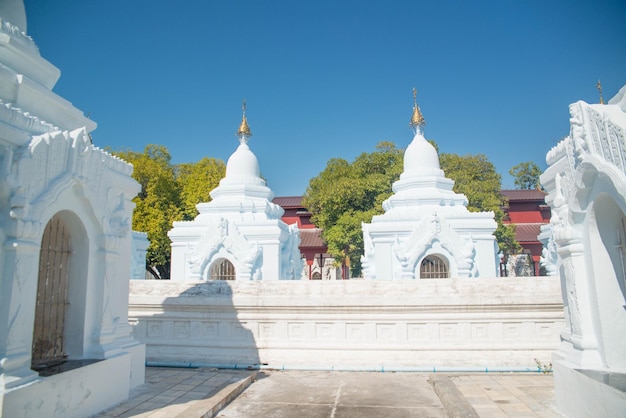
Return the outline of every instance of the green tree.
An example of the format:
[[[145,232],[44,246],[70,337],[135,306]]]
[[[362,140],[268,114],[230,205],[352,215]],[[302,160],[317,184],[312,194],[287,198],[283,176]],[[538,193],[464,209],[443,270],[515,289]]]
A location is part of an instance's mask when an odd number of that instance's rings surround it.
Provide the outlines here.
[[[540,180],[539,178],[543,171],[533,162],[523,162],[509,169],[509,174],[515,178],[514,182],[517,189],[528,190],[541,189]]]
[[[468,200],[467,208],[471,211],[493,211],[497,224],[497,228],[494,234],[500,249],[507,253],[517,252],[521,247],[515,239],[515,231],[513,227],[503,224],[505,199],[501,194],[501,177],[496,171],[495,167],[485,155],[481,154],[460,156],[456,154],[441,153],[440,158],[440,165],[446,176],[455,181],[454,191],[465,195]]]
[[[180,191],[181,209],[184,220],[193,220],[198,213],[196,205],[201,202],[208,202],[211,200],[210,191],[217,187],[220,181],[225,175],[226,166],[222,160],[205,157],[196,163],[187,163],[181,164],[176,167],[177,176],[176,180]]]
[[[127,150],[112,153],[132,164],[134,168],[132,176],[141,184],[141,191],[133,200],[136,205],[133,215],[133,230],[147,232],[150,243],[147,253],[147,268],[156,269],[163,280],[170,277],[171,243],[167,234],[172,228],[174,221],[191,220],[198,214],[196,207],[197,203],[210,201],[210,191],[219,185],[219,181],[225,176],[225,163],[218,159],[206,157],[195,163],[186,163],[175,166],[171,164],[171,155],[165,146],[151,144],[146,146],[143,152]]]
[[[380,142],[373,153],[362,153],[351,164],[343,159],[331,159],[324,170],[316,177],[310,180],[304,200],[304,204],[313,214],[312,221],[323,230],[323,237],[327,243],[329,252],[336,260],[343,260],[346,255],[350,259],[352,275],[359,276],[361,269],[360,258],[363,253],[363,242],[361,222],[370,222],[373,215],[382,213],[382,202],[392,194],[391,185],[401,174],[403,152],[390,142]]]
[[[117,156],[132,164],[134,168],[132,176],[141,184],[141,191],[133,200],[136,205],[133,215],[132,226],[134,230],[147,233],[150,244],[147,251],[147,265],[157,269],[161,278],[169,278],[169,269],[171,253],[170,241],[166,233],[171,229],[173,221],[182,219],[182,212],[180,208],[180,190],[176,180],[170,154],[166,147],[158,145],[151,144],[146,146],[142,153],[130,150],[115,152]]]

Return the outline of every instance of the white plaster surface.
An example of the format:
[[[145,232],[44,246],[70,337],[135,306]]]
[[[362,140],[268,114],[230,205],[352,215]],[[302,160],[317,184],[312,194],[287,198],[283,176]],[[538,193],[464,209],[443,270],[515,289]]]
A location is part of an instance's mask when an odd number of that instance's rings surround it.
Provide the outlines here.
[[[125,353],[96,363],[52,376],[37,380],[23,389],[10,391],[3,395],[2,416],[9,418],[33,418],[48,417],[81,418],[93,415],[128,398],[130,383],[131,354]]]
[[[146,259],[147,249],[149,245],[149,242],[147,238],[147,234],[142,232],[132,231],[131,258],[131,279],[137,280],[141,280],[145,279],[146,271]]]
[[[550,224],[541,225],[540,233],[537,238],[543,244],[542,254],[540,260],[541,266],[545,268],[546,274],[548,276],[554,276],[558,274],[557,267],[557,258],[558,258],[556,246],[552,233],[552,229]]]
[[[146,345],[147,362],[165,363],[243,366],[261,364],[276,368],[361,369],[406,369],[418,370],[454,368],[471,369],[525,368],[536,370],[535,357],[549,363],[551,352],[559,346],[559,330],[564,326],[558,278],[485,278],[480,280],[446,279],[411,281],[283,281],[182,283],[154,281],[132,281],[130,289],[129,316],[135,324],[135,337]]]
[[[420,279],[420,266],[423,259],[432,254],[446,260],[451,277],[494,277],[497,273],[497,246],[493,233],[497,227],[493,212],[469,212],[466,207],[468,201],[464,195],[453,192],[453,181],[445,177],[440,167],[436,150],[423,136],[421,128],[417,127],[415,135],[404,154],[404,170],[399,180],[393,184],[394,194],[382,204],[385,214],[374,216],[371,223],[363,224],[364,244],[364,254],[362,258],[363,272],[366,279],[390,280],[397,279]]]
[[[581,413],[600,400],[610,406],[609,397],[620,404],[622,416],[624,411],[623,395],[615,397],[615,390],[611,386],[585,377],[579,370],[610,376],[626,375],[626,281],[625,246],[626,236],[626,102],[624,89],[606,105],[585,103],[581,101],[570,105],[570,134],[549,151],[546,158],[549,167],[540,179],[548,194],[545,201],[552,207],[551,230],[558,255],[558,272],[561,281],[566,325],[561,334],[562,342],[554,357],[557,407],[576,416],[600,416],[600,409],[591,415]]]
[[[139,191],[140,185],[131,178],[132,166],[93,145],[89,134],[97,125],[69,102],[51,91],[61,72],[40,56],[37,46],[27,34],[23,1],[7,0],[0,5],[0,175],[0,347],[0,416],[87,416],[127,398],[130,387],[143,383],[144,347],[132,338],[128,317],[128,284],[131,273],[131,240],[130,221],[134,205],[131,200]],[[69,232],[72,253],[66,266],[68,280],[63,339],[63,352],[69,360],[99,359],[104,361],[50,377],[41,377],[31,369],[31,364],[41,244],[46,225],[55,216],[61,218]]]
[[[555,396],[558,409],[568,418],[611,417],[622,417],[626,415],[626,391],[610,386],[604,381],[594,379],[585,374],[574,365],[556,356],[553,363],[555,387]],[[624,380],[626,376],[616,377]],[[608,376],[604,376],[607,381]]]

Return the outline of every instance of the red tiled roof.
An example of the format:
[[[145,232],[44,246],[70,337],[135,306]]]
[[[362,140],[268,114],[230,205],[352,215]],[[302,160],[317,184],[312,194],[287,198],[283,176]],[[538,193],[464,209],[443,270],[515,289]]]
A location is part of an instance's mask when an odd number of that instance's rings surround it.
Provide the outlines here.
[[[540,232],[540,228],[543,223],[528,223],[526,224],[515,224],[515,230],[516,240],[521,243],[526,242],[538,242],[538,236]]]
[[[540,190],[501,190],[500,193],[510,201],[533,200],[541,200],[541,201],[545,200],[546,193]]]
[[[300,236],[301,240],[300,244],[300,248],[325,247],[327,247],[321,236],[321,229],[317,228],[310,229],[300,229]]]
[[[300,208],[304,206],[302,206],[303,196],[287,196],[283,197],[275,197],[272,202],[284,208]]]

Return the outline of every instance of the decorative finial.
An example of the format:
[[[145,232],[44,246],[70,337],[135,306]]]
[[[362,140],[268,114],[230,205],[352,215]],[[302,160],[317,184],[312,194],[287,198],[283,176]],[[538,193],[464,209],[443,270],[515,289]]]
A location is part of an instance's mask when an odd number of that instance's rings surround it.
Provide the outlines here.
[[[596,85],[597,90],[598,88],[600,99],[599,103],[601,104],[605,104],[604,99],[603,101],[602,91],[602,87],[601,82],[599,79]]]
[[[242,102],[242,121],[239,128],[237,132],[237,136],[239,137],[241,142],[247,143],[247,139],[252,136],[251,131],[247,122],[246,113],[246,103],[245,98]]]
[[[425,120],[416,101],[417,90],[413,87],[413,94],[414,102],[413,113],[409,125],[417,131],[418,129],[420,130],[425,124]]]

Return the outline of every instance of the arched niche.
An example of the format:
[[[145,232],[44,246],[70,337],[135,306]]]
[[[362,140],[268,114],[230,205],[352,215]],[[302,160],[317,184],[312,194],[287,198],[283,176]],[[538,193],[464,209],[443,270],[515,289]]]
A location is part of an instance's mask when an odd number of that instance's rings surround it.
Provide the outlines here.
[[[218,258],[212,262],[209,268],[208,279],[211,280],[236,280],[237,276],[235,266],[231,261],[226,258]]]
[[[626,217],[623,211],[610,194],[600,193],[595,198],[588,209],[587,230],[588,251],[586,255],[588,264],[591,269],[593,280],[591,300],[593,321],[605,366],[614,369],[626,370],[626,338],[626,312]]]
[[[85,352],[85,329],[87,280],[89,265],[89,241],[84,225],[76,214],[66,209],[54,214],[48,221],[43,232],[38,260],[38,281],[35,305],[35,315],[31,356],[33,370],[60,363],[66,359],[82,359]]]
[[[448,259],[444,256],[440,254],[428,254],[419,263],[419,279],[429,279],[450,278],[450,267]]]

